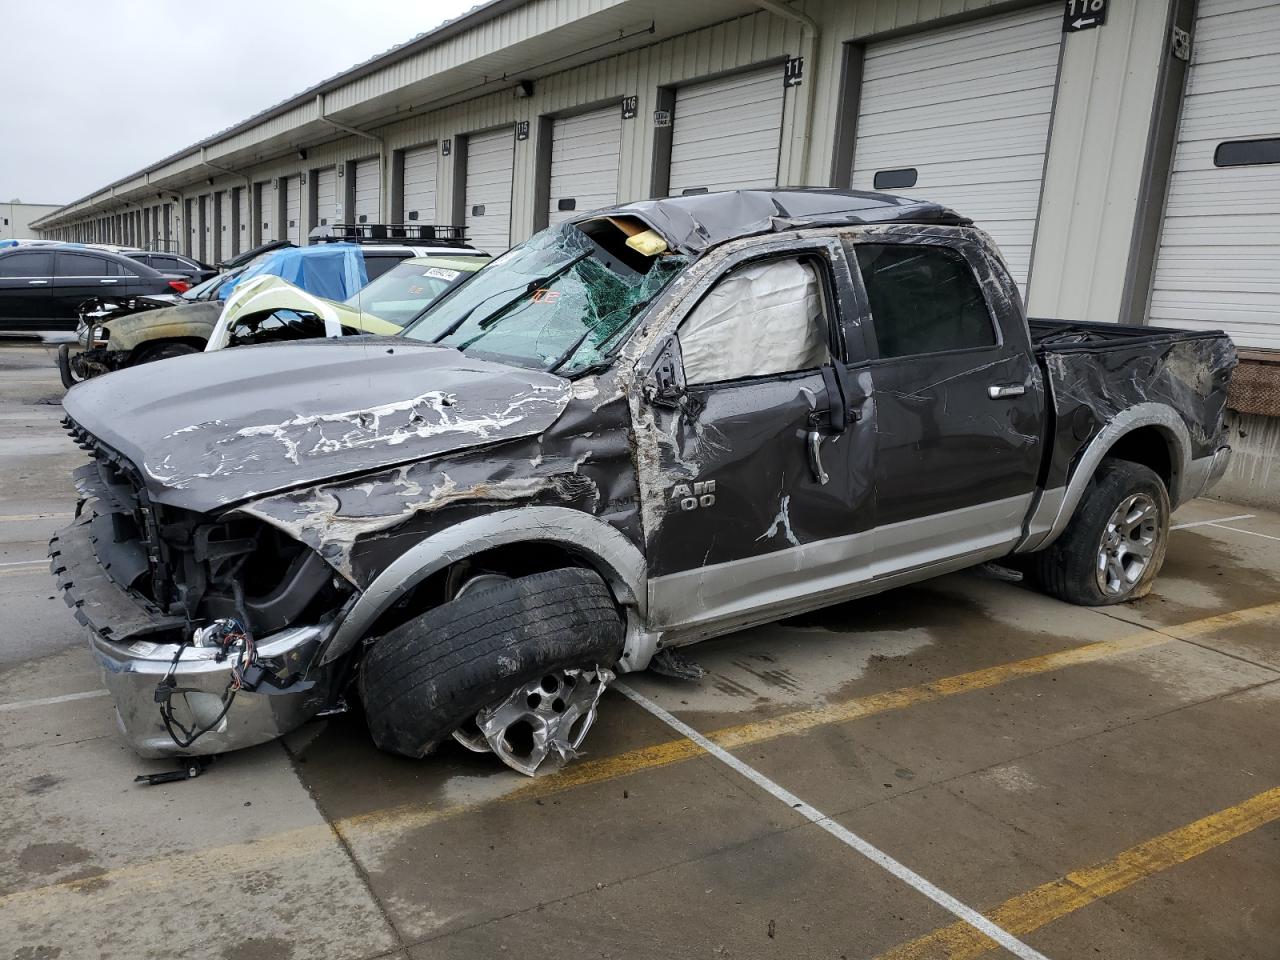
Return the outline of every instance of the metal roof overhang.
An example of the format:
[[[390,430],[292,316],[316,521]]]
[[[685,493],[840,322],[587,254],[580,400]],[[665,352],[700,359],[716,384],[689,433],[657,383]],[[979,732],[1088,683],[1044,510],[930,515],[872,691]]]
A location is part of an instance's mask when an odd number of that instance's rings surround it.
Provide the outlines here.
[[[752,0],[700,0],[696,3],[672,4],[657,0],[613,0],[591,14],[576,16],[577,10],[601,5],[557,0],[494,0],[380,56],[314,86],[287,100],[33,222],[33,226],[48,228],[153,202],[159,195],[223,173],[219,168],[242,169],[350,135],[323,120],[320,112],[346,126],[371,129],[515,85],[518,80],[534,79],[760,10]],[[514,42],[500,42],[504,32],[522,37]],[[487,42],[491,48],[474,56],[475,47]]]

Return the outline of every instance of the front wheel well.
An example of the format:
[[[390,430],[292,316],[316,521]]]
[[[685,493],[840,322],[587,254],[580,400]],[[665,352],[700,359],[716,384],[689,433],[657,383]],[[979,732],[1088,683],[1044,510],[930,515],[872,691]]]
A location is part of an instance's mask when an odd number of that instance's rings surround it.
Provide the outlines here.
[[[207,341],[196,337],[166,337],[166,338],[147,341],[136,346],[131,352],[129,359],[129,365],[147,362],[152,355],[166,347],[173,345],[179,345],[192,348],[196,352],[204,352]]]
[[[460,586],[473,576],[484,574],[499,574],[514,579],[532,574],[570,567],[577,567],[594,570],[609,584],[610,578],[607,571],[598,569],[583,556],[559,543],[540,541],[528,541],[503,545],[468,556],[427,576],[383,612],[367,631],[366,636],[376,637],[450,600]]]

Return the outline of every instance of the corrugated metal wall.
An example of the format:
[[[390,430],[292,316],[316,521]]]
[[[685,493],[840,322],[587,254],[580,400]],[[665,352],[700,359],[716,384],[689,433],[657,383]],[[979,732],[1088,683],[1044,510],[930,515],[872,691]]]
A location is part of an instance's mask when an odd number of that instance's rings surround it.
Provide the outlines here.
[[[1030,306],[1034,313],[1116,320],[1123,294],[1158,70],[1167,40],[1168,0],[1112,3],[1106,27],[1070,36],[1064,45],[1031,273]],[[399,120],[372,131],[385,139],[384,164],[389,165],[395,151],[429,142],[440,142],[435,212],[420,211],[420,220],[452,221],[457,187],[457,150],[446,155],[443,145],[473,132],[528,122],[529,138],[515,142],[515,191],[510,235],[517,241],[530,235],[538,218],[539,119],[636,96],[637,117],[622,124],[619,187],[621,197],[648,197],[652,186],[656,136],[652,116],[662,89],[794,56],[805,49],[800,24],[761,10],[537,79],[532,98],[514,98],[510,83],[467,100]],[[792,5],[821,24],[817,46],[805,65],[803,85],[785,89],[778,166],[780,183],[830,183],[840,112],[847,109],[838,96],[847,45],[980,15],[994,4],[1000,11],[1034,5],[980,0],[803,0]],[[425,50],[355,80],[326,95],[323,109],[330,114],[379,102],[402,88],[429,91],[428,79],[441,71],[486,57],[486,67],[506,61],[518,67],[518,49],[528,38],[554,31],[568,49],[589,46],[593,19],[626,5],[620,0],[535,0]],[[370,140],[346,135],[318,145],[308,142],[327,129],[319,120],[320,104],[311,102],[206,148],[210,160],[248,152],[269,141],[281,155],[208,183],[209,168],[196,156],[179,157],[153,173],[77,205],[93,218],[131,192],[154,195],[157,182],[175,185],[177,217],[184,215],[185,200],[250,181],[275,180],[331,165],[343,173],[346,163],[370,155]],[[304,161],[287,142],[290,135],[308,140]],[[301,234],[314,227],[311,203],[303,204]],[[390,196],[390,169],[382,169],[381,194]],[[342,175],[337,182],[339,203],[348,191]],[[103,222],[99,229],[117,233],[119,224]],[[185,236],[189,225],[175,224],[175,236]],[[812,90],[813,116],[806,116]]]

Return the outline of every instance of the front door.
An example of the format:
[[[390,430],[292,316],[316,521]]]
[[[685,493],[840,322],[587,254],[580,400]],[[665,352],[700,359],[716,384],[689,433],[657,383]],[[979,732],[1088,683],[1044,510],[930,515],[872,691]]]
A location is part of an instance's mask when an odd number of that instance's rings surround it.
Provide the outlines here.
[[[931,236],[925,231],[917,237],[854,239],[850,248],[869,307],[875,361],[871,364],[877,392],[877,515],[875,574],[888,576],[943,561],[980,560],[1000,555],[1018,539],[1036,488],[1043,446],[1043,389],[1038,367],[1033,362],[1025,323],[1016,299],[986,297],[983,290],[1013,289],[976,244],[954,236]]]
[[[31,329],[48,328],[51,310],[51,286],[54,256],[51,251],[35,249],[19,249],[0,257],[0,320],[11,327]]]
[[[728,265],[690,294],[689,306],[655,361],[658,379],[678,382],[674,390],[655,389],[652,376],[636,427],[639,459],[658,465],[656,470],[641,470],[650,582],[650,623],[667,631],[668,640],[691,640],[734,626],[763,621],[807,605],[814,593],[837,592],[860,577],[874,519],[873,487],[874,415],[869,375],[846,357],[841,318],[854,301],[843,253],[837,243],[791,241],[768,244],[768,253]]]

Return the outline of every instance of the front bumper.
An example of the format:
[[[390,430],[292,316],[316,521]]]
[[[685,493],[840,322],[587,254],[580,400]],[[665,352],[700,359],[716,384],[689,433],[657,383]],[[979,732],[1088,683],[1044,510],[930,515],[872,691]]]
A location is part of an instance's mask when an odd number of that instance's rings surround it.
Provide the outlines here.
[[[167,615],[110,579],[94,553],[90,510],[55,535],[50,544],[51,568],[68,604],[88,632],[90,645],[115,704],[118,721],[125,740],[144,758],[216,754],[261,743],[293,730],[329,705],[331,670],[311,667],[327,629],[319,625],[293,626],[259,639],[257,663],[264,675],[253,689],[241,689],[221,722],[186,749],[179,748],[164,726],[155,693],[191,624]],[[231,671],[230,661],[216,662],[214,648],[184,646],[173,676],[177,688],[170,699],[175,717],[187,727],[208,725],[220,714]]]

